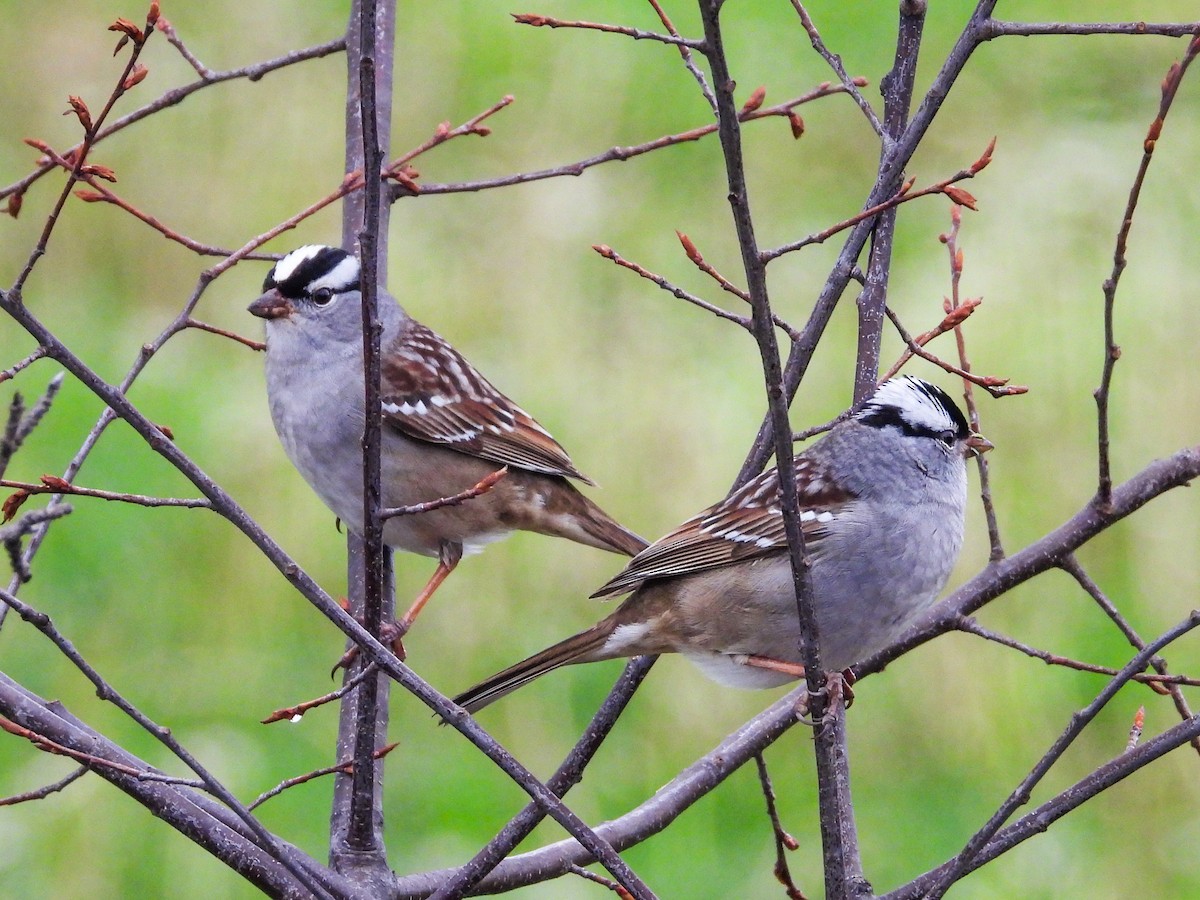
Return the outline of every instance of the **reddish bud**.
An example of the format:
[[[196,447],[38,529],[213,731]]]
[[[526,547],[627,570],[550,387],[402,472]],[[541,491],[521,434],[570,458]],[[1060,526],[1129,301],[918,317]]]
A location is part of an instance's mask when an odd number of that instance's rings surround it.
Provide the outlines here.
[[[954,263],[954,271],[961,273],[963,269],[963,262],[964,258],[962,249],[958,248],[955,254]]]
[[[988,165],[991,161],[996,142],[996,137],[993,137],[981,157],[973,163],[969,170],[972,175],[976,174]]]
[[[129,40],[128,35],[122,35],[113,51],[114,58],[128,42]]]
[[[8,200],[7,207],[7,212],[14,220],[18,217],[23,201],[23,192],[18,192],[11,195]]]
[[[524,24],[537,27],[546,25],[548,22],[548,18],[542,15],[530,14],[511,14],[517,24]]]
[[[944,193],[955,203],[973,210],[977,210],[975,198],[969,192],[952,185],[944,188]]]
[[[172,24],[165,18],[160,15],[154,23],[156,30],[166,33],[172,31]]]
[[[155,423],[155,427],[169,440],[173,442],[175,440],[173,430],[168,426]]]
[[[118,180],[114,171],[108,167],[96,164],[88,164],[81,167],[80,171],[83,175],[96,177],[109,182],[115,182]]]
[[[58,491],[69,491],[71,487],[70,483],[58,476],[47,474],[40,475],[40,481],[46,486]]]
[[[610,246],[602,244],[594,245],[591,248],[602,256],[608,259],[613,259],[615,255]]]
[[[71,110],[64,111],[63,115],[68,115],[73,112],[79,120],[85,131],[90,131],[93,126],[91,117],[88,108],[82,99],[77,96],[71,95],[68,100]]]
[[[119,17],[114,23],[109,26],[107,30],[116,32],[120,32],[136,42],[140,44],[144,39],[144,34],[138,26],[128,20]]]
[[[866,87],[869,83],[869,79],[861,76],[858,76],[852,79],[853,84],[858,87]]]
[[[751,94],[743,106],[741,110],[742,115],[752,112],[760,108],[765,100],[766,90],[764,86],[758,86]]]
[[[93,191],[80,189],[74,192],[75,196],[82,201],[90,203],[95,202],[103,202],[107,199],[104,195]]]
[[[158,0],[153,0],[150,5],[146,20],[148,25],[153,26],[157,23],[160,15],[160,5]]]
[[[1168,72],[1161,85],[1161,89],[1164,99],[1168,97],[1172,91],[1176,88],[1181,75],[1181,64],[1177,61],[1172,63],[1168,70]]]
[[[0,523],[5,523],[11,520],[15,515],[17,511],[25,502],[30,496],[29,492],[23,490],[19,490],[7,498],[0,507]]]
[[[439,123],[435,130],[435,137],[439,139],[445,139],[451,130],[451,125],[449,121],[444,121]]]
[[[476,126],[472,129],[472,133],[482,137],[489,136],[492,132],[489,126]]]
[[[398,169],[390,170],[385,173],[385,177],[390,178],[396,181],[413,195],[418,195],[421,191],[421,187],[415,180],[420,173],[408,166],[404,166]]]
[[[128,90],[143,80],[148,73],[147,67],[139,63],[134,68],[130,74],[122,84],[122,90]]]
[[[699,264],[703,263],[703,257],[689,237],[681,232],[675,231],[689,259],[695,263]]]
[[[44,154],[49,155],[53,155],[53,152],[49,145],[40,139],[32,138],[23,139],[24,143],[33,148],[38,150]]]
[[[794,139],[799,139],[804,134],[805,128],[805,124],[803,118],[798,114],[794,112],[789,112],[788,117],[792,133]]]

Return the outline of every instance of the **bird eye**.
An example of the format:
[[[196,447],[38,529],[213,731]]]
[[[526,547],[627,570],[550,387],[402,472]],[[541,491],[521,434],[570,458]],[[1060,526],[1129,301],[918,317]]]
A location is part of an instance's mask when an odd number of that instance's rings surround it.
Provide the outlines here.
[[[949,430],[945,430],[937,434],[937,439],[939,440],[948,447],[953,447],[957,439],[957,435],[956,432]]]
[[[312,293],[312,300],[318,306],[323,307],[331,303],[334,298],[334,294],[332,290],[328,288],[320,288]]]

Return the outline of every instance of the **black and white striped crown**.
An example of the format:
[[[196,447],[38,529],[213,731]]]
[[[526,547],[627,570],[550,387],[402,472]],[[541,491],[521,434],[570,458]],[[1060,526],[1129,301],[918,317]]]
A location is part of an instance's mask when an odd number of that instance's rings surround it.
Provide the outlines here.
[[[276,288],[285,298],[296,299],[323,289],[327,289],[336,294],[351,290],[358,290],[360,286],[360,264],[358,259],[341,249],[322,245],[306,245],[290,252],[275,264],[264,281],[263,292]]]
[[[957,405],[942,388],[918,378],[906,375],[893,378],[881,385],[855,418],[862,423],[877,427],[893,426],[910,435],[941,437],[950,432],[958,440],[969,438],[971,432],[966,419]]]

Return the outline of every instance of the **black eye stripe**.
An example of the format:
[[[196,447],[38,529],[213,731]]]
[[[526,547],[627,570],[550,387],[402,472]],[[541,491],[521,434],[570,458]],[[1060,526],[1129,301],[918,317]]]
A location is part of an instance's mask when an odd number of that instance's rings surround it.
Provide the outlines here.
[[[935,427],[913,422],[905,416],[901,408],[891,403],[870,402],[856,418],[862,423],[876,427],[894,426],[906,435],[941,439],[946,432],[951,432],[955,439],[962,440],[970,436],[970,429],[962,412],[945,391],[935,385],[916,379],[906,379],[909,387],[923,396],[923,400],[934,406],[946,416],[949,427]]]

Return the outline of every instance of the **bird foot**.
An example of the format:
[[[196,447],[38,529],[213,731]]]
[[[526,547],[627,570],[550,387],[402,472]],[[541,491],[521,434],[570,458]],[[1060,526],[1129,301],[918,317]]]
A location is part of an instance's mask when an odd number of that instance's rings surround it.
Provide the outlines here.
[[[827,698],[826,707],[821,724],[829,724],[832,709],[835,698],[841,699],[843,709],[849,709],[853,704],[855,696],[852,686],[858,679],[851,668],[847,668],[840,673],[827,673],[826,683],[815,695]],[[798,721],[815,729],[818,723],[810,717],[810,705],[811,695],[806,690],[796,703],[796,714]]]
[[[402,638],[407,633],[409,626],[402,621],[385,623],[381,627],[379,637],[380,642],[391,649],[400,661],[406,661],[406,651],[404,647]],[[339,669],[348,669],[358,657],[361,649],[356,644],[351,646],[333,666],[330,673],[331,679]]]

